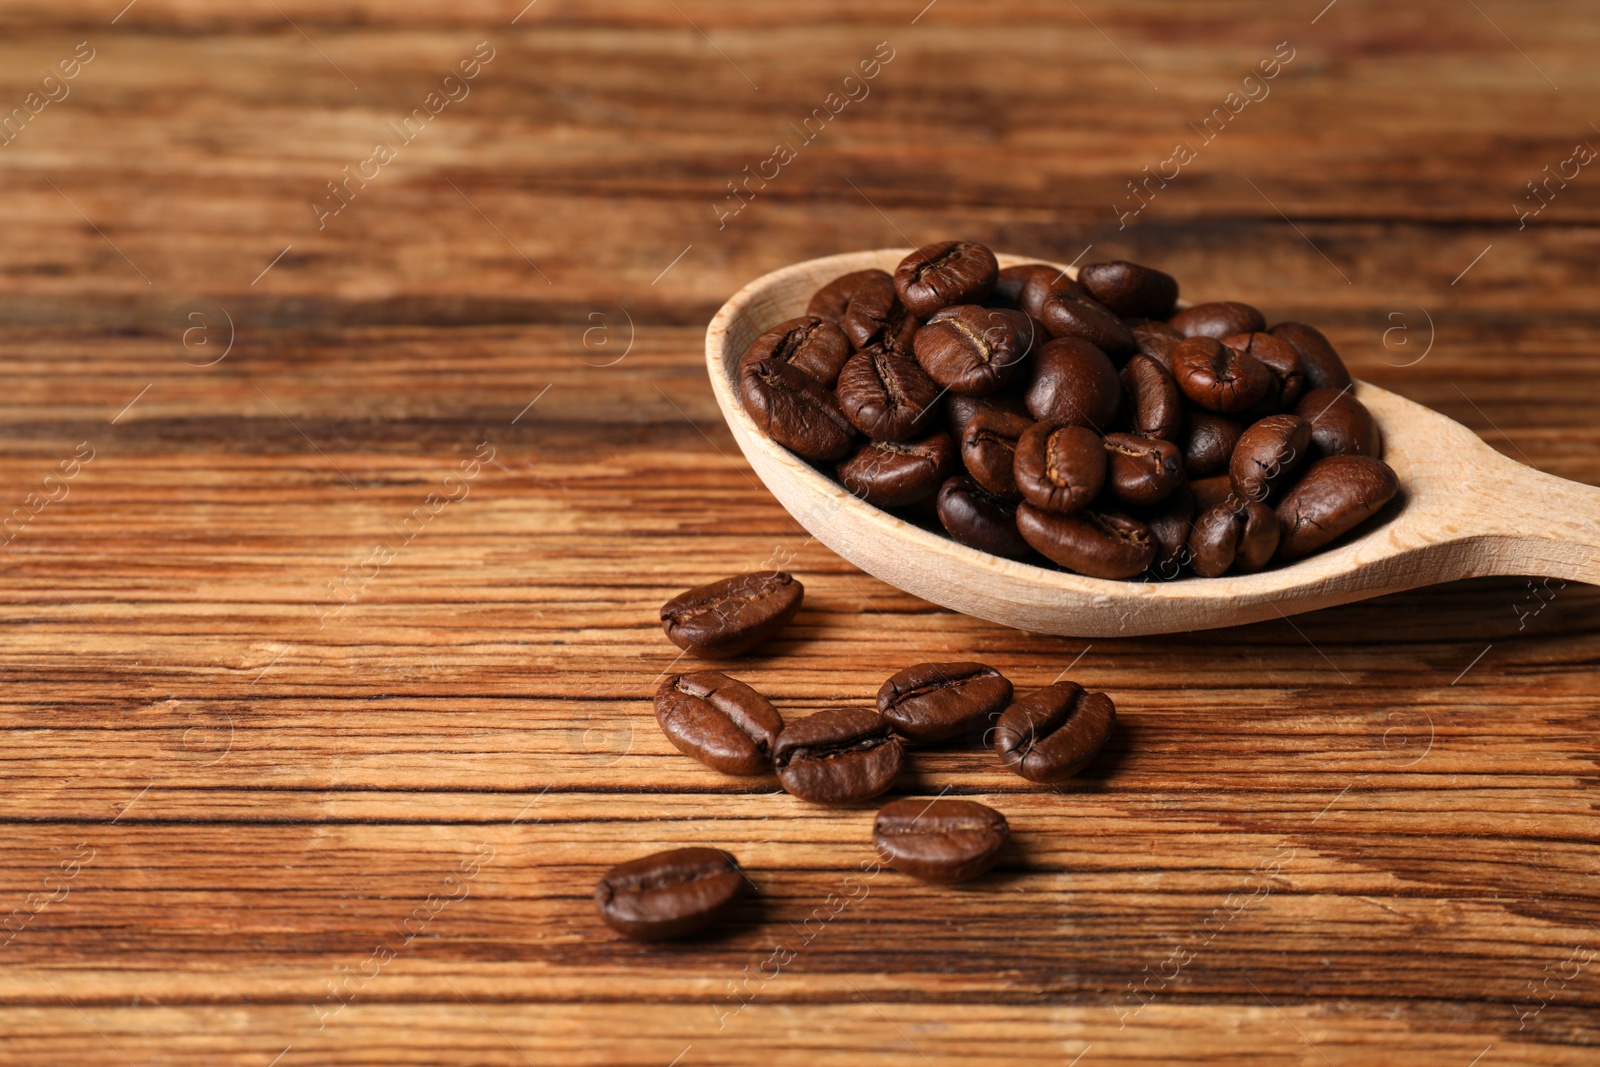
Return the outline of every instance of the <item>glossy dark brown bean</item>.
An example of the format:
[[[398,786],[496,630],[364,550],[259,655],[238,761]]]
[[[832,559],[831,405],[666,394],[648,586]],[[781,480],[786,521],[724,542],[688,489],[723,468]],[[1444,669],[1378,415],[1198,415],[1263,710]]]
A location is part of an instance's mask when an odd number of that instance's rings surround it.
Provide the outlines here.
[[[888,789],[903,766],[903,747],[891,731],[891,724],[874,710],[858,708],[838,708],[819,712],[788,725],[774,745],[774,768],[784,789],[797,797],[819,803],[848,803],[876,797]]]
[[[1009,827],[1003,814],[975,801],[908,797],[890,803],[880,810],[875,820],[873,838],[878,853],[886,864],[909,876],[932,883],[953,884],[974,879],[993,867],[1009,837]]]
[[[1033,320],[1020,311],[982,307],[978,305],[958,305],[938,311],[914,336],[913,348],[916,359],[931,379],[954,394],[981,395],[999,391],[1023,363],[1035,340]]]
[[[849,341],[837,325],[819,317],[809,316],[789,320],[763,334],[754,341],[741,360],[741,366],[764,359],[769,359],[788,364],[804,372],[829,389],[836,381],[839,371],[852,352]]]
[[[1222,343],[1228,348],[1251,355],[1265,365],[1274,378],[1275,388],[1268,391],[1268,398],[1274,401],[1279,410],[1291,408],[1303,393],[1305,384],[1300,358],[1292,346],[1268,333],[1258,332],[1247,334],[1235,334],[1223,339]]]
[[[1184,430],[1180,442],[1187,475],[1192,479],[1204,478],[1227,470],[1233,451],[1244,428],[1238,421],[1224,416],[1198,410],[1191,410],[1186,414]]]
[[[784,571],[742,574],[691,589],[671,599],[661,608],[660,617],[666,636],[681,649],[712,658],[734,657],[774,637],[788,624],[803,603],[804,586]]]
[[[1235,334],[1265,331],[1265,321],[1260,311],[1250,305],[1229,301],[1197,304],[1177,312],[1168,320],[1168,324],[1186,337],[1204,336],[1217,340]]]
[[[1071,337],[1087,341],[1111,357],[1118,358],[1129,356],[1137,350],[1137,344],[1131,331],[1115,314],[1091,297],[1074,295],[1069,291],[1058,287],[1048,292],[1040,305],[1037,317],[1045,326],[1053,338]]]
[[[1083,508],[1096,499],[1105,483],[1108,457],[1099,434],[1085,427],[1050,423],[1038,423],[1025,430],[1016,444],[1013,472],[1018,490],[1033,506],[1048,512],[1064,514]]]
[[[846,455],[856,439],[856,431],[844,414],[833,391],[797,367],[777,360],[758,360],[743,365],[740,372],[740,389],[745,408],[758,427],[776,442],[809,459],[834,460]]]
[[[661,940],[685,936],[705,928],[731,913],[748,886],[733,856],[716,848],[694,847],[661,852],[615,866],[605,873],[596,887],[594,899],[603,921],[613,930],[636,940]]]
[[[987,492],[1011,501],[1021,500],[1022,496],[1015,479],[1014,469],[1016,448],[1019,438],[1035,424],[1030,417],[1002,412],[985,412],[977,415],[969,422],[961,444],[961,457],[968,474]]]
[[[660,685],[653,704],[660,728],[676,749],[717,770],[730,775],[758,775],[770,771],[772,746],[785,724],[773,704],[748,685],[717,671],[671,675]]]
[[[1187,337],[1173,352],[1173,375],[1182,393],[1201,408],[1215,413],[1234,414],[1246,411],[1263,399],[1273,384],[1272,374],[1260,361],[1249,355],[1223,346],[1219,340],[1204,336]]]
[[[1091,343],[1075,338],[1061,338],[1046,343],[1034,353],[1029,381],[1024,397],[1027,410],[1037,420],[1086,426],[1099,430],[1108,428],[1117,414],[1121,399],[1121,388],[1116,369],[1105,353]]]
[[[1108,461],[1105,485],[1116,498],[1127,505],[1150,506],[1159,502],[1184,481],[1183,460],[1177,446],[1168,441],[1121,433],[1107,434],[1103,442]]]
[[[1228,501],[1234,501],[1234,507],[1243,502],[1234,491],[1230,475],[1223,474],[1191,480],[1189,486],[1194,497],[1196,514]]]
[[[1381,433],[1369,410],[1346,389],[1318,389],[1306,394],[1296,406],[1294,413],[1310,423],[1312,443],[1318,454],[1323,456],[1354,455],[1380,457],[1382,453]]]
[[[1311,465],[1278,504],[1276,511],[1283,533],[1276,555],[1283,560],[1295,560],[1315,552],[1374,515],[1398,493],[1399,483],[1393,471],[1381,460],[1366,456],[1340,455],[1318,460]]]
[[[1155,558],[1156,541],[1143,523],[1124,515],[1087,510],[1068,515],[1053,514],[1024,503],[1017,508],[1017,526],[1025,541],[1036,550],[1059,565],[1086,576],[1111,579],[1131,578],[1145,571]]]
[[[1156,551],[1150,566],[1151,577],[1167,582],[1178,577],[1189,558],[1188,545],[1195,514],[1194,494],[1187,484],[1180,484],[1159,504],[1153,508],[1140,510],[1134,517],[1145,523],[1156,545]]]
[[[1166,319],[1173,314],[1179,290],[1176,278],[1157,270],[1127,261],[1113,261],[1086,265],[1079,270],[1078,280],[1093,297],[1117,315],[1124,318]]]
[[[1134,337],[1139,352],[1155,360],[1171,374],[1172,368],[1171,353],[1183,339],[1183,335],[1164,322],[1148,319],[1131,319],[1126,322]]]
[[[892,276],[885,271],[873,269],[847,273],[825,285],[814,294],[807,307],[806,314],[824,319],[842,325],[851,301],[858,290],[870,285],[881,290],[886,286],[889,292],[893,290]]]
[[[1042,319],[1043,305],[1053,292],[1061,291],[1073,297],[1088,297],[1087,291],[1073,278],[1057,270],[1046,272],[1035,272],[1026,279],[1018,295],[1018,307],[1035,319]]]
[[[913,741],[927,743],[942,741],[967,733],[1004,709],[1011,702],[1012,684],[993,668],[978,662],[920,663],[901,670],[884,682],[877,694],[877,708],[899,734]]]
[[[1235,492],[1244,500],[1265,501],[1279,488],[1290,483],[1294,474],[1307,459],[1311,441],[1312,427],[1305,419],[1293,415],[1273,415],[1258,421],[1243,432],[1233,451],[1229,466],[1230,478]]]
[[[969,478],[957,476],[949,479],[941,489],[937,499],[937,512],[940,523],[954,540],[969,547],[1008,559],[1021,560],[1031,555],[1031,547],[1021,538],[1016,525],[1016,506],[983,490]]]
[[[899,265],[894,275],[894,284],[902,304],[915,315],[925,318],[942,308],[955,304],[980,303],[992,292],[998,275],[998,265],[992,252],[984,245],[968,241],[951,241],[926,245],[907,256]]]
[[[921,326],[920,320],[902,305],[896,293],[892,279],[885,272],[877,271],[862,279],[852,293],[839,325],[857,351],[879,344],[909,353],[916,330]]]
[[[1002,392],[980,396],[966,396],[951,394],[945,397],[946,422],[953,439],[959,442],[963,439],[966,427],[975,416],[982,412],[1007,412],[1028,417],[1019,383],[1014,379],[1012,385]]]
[[[1269,333],[1289,344],[1299,356],[1305,383],[1304,390],[1343,389],[1352,384],[1352,379],[1341,358],[1326,337],[1314,327],[1302,323],[1286,322],[1272,327]]]
[[[1250,573],[1261,569],[1271,560],[1279,542],[1279,523],[1271,509],[1257,501],[1241,501],[1235,498],[1201,513],[1194,523],[1189,544],[1190,564],[1200,577],[1219,577],[1232,570],[1242,573]]]
[[[910,354],[875,345],[854,355],[840,372],[837,388],[839,406],[848,421],[874,441],[898,441],[920,436],[937,415],[941,390],[925,373]]]
[[[933,496],[955,469],[956,447],[946,431],[938,430],[922,438],[905,442],[868,442],[838,466],[840,482],[861,500],[881,508],[903,507]]]
[[[1090,693],[1074,682],[1062,681],[1030,693],[1013,703],[1001,716],[995,730],[995,749],[1002,763],[1025,779],[1046,784],[1063,781],[1075,775],[1097,755],[1109,738],[1115,723],[1115,707],[1105,693]]]
[[[1024,288],[1031,282],[1047,287],[1060,273],[1059,269],[1044,264],[1032,263],[1003,268],[999,271],[991,299],[1001,301],[1010,306],[1020,308]]]
[[[1145,354],[1135,354],[1120,374],[1122,396],[1133,433],[1141,437],[1179,441],[1183,426],[1183,411],[1182,396],[1173,377],[1160,362]]]

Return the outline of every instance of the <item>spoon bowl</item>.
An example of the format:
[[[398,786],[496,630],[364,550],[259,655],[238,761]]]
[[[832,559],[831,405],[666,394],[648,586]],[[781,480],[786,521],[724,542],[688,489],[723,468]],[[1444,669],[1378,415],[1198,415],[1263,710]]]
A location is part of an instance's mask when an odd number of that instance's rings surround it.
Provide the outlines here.
[[[1388,391],[1357,381],[1354,392],[1382,428],[1385,460],[1397,474],[1401,493],[1386,509],[1345,538],[1309,558],[1253,574],[1212,578],[1184,577],[1168,582],[1104,580],[1000,558],[960,544],[866,503],[764,434],[745,411],[738,385],[739,361],[756,336],[778,323],[802,315],[813,292],[839,275],[875,267],[891,272],[911,249],[889,249],[816,258],[774,271],[747,285],[720,309],[707,329],[708,372],[719,407],[742,451],[767,488],[805,529],[839,555],[891,585],[947,608],[1026,631],[1085,637],[1156,634],[1245,624],[1442,582],[1487,575],[1531,575],[1600,584],[1600,489],[1550,476],[1501,456],[1464,425]],[[999,254],[1001,268],[1041,260]]]

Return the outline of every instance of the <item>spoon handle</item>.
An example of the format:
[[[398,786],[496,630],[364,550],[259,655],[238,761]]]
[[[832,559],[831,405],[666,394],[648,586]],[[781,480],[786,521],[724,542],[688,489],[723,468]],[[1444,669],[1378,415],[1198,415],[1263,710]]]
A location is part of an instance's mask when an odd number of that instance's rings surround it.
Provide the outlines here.
[[[1552,476],[1499,455],[1496,461],[1485,466],[1483,492],[1468,492],[1477,522],[1488,572],[1506,575],[1530,575],[1600,585],[1600,488]]]

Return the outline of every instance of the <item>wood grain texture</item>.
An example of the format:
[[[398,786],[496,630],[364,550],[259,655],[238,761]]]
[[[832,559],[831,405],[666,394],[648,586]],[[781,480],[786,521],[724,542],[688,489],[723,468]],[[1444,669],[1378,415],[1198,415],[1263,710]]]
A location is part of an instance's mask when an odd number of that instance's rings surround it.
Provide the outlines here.
[[[1596,26],[1579,0],[1459,3],[974,3],[900,4],[469,0],[460,4],[22,0],[0,9],[0,114],[83,40],[97,56],[0,154],[7,210],[0,266],[0,618],[0,917],[0,1064],[85,1065],[970,1063],[1585,1064],[1600,1045],[1600,865],[1595,862],[1600,592],[1485,578],[1211,634],[1071,640],[1020,633],[936,608],[868,577],[810,539],[758,483],[719,416],[701,358],[706,320],[742,284],[796,259],[963,235],[1040,258],[1144,258],[1177,274],[1191,299],[1236,297],[1324,327],[1359,377],[1462,422],[1503,453],[1563,478],[1600,484],[1599,179],[1586,167],[1520,228],[1515,203],[1594,131]],[[687,761],[656,730],[647,697],[678,655],[654,622],[660,602],[689,585],[781,560],[807,584],[806,606],[784,636],[734,669],[792,715],[869,700],[889,672],[920,659],[983,658],[1025,688],[1069,676],[1116,697],[1121,723],[1106,755],[1061,791],[1034,790],[975,751],[919,752],[902,793],[978,796],[1007,812],[1016,844],[990,879],[951,891],[865,871],[873,809],[824,811]],[[593,920],[588,894],[604,866],[655,848],[702,843],[731,848],[761,892],[720,937],[662,949],[617,942]],[[497,50],[478,78],[320,231],[309,205],[482,40]],[[1283,40],[1296,59],[1124,229],[1111,205]],[[886,39],[895,60],[736,217],[717,228],[727,189]]]

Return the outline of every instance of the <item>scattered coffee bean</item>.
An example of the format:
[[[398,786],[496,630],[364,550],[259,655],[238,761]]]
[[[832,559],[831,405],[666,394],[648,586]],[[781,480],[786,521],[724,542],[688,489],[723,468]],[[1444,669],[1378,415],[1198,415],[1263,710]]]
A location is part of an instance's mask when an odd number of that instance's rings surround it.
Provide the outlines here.
[[[978,395],[996,392],[1003,387],[1028,354],[1034,341],[1032,321],[1020,311],[987,308],[976,305],[959,305],[937,312],[914,336],[914,352],[917,361],[932,380],[953,393]]]
[[[1110,357],[1128,356],[1137,351],[1137,344],[1131,331],[1115,314],[1091,297],[1074,295],[1066,289],[1056,288],[1047,293],[1041,304],[1037,318],[1042,321],[1053,338],[1077,338],[1092,344]]]
[[[803,584],[784,572],[744,573],[689,590],[668,601],[659,612],[665,635],[679,648],[712,658],[724,658],[738,655],[776,636],[791,620],[801,607],[804,591]]]
[[[1184,476],[1183,459],[1176,445],[1168,441],[1120,433],[1107,434],[1103,442],[1108,459],[1106,484],[1112,495],[1126,504],[1147,506],[1157,504],[1182,483]]]
[[[955,467],[956,447],[947,432],[940,430],[918,440],[905,442],[868,442],[838,466],[839,479],[853,494],[868,503],[881,508],[903,507],[931,497],[936,493]]]
[[[933,883],[952,884],[974,879],[993,867],[1010,835],[1006,817],[988,806],[972,801],[953,799],[927,799],[910,797],[892,802],[879,811],[874,824],[873,841],[883,861],[895,869],[914,878]]]
[[[1111,579],[1131,578],[1145,572],[1155,557],[1156,542],[1144,524],[1130,517],[1116,513],[1085,510],[1067,515],[1055,514],[1024,503],[1017,508],[1017,526],[1025,541],[1043,555],[1064,567],[1086,576]]]
[[[909,352],[920,320],[902,305],[896,293],[893,281],[885,272],[875,271],[860,281],[853,291],[840,322],[843,332],[858,351],[879,344],[897,351]]]
[[[991,494],[1012,501],[1020,500],[1022,496],[1016,482],[1014,472],[1015,454],[1018,440],[1035,422],[1026,416],[1002,412],[985,412],[977,415],[968,423],[966,433],[961,442],[961,454],[964,465],[974,481]]]
[[[1171,373],[1157,360],[1141,353],[1133,356],[1120,374],[1122,398],[1128,409],[1128,418],[1136,435],[1177,442],[1182,431],[1183,417],[1182,396]]]
[[[903,765],[903,746],[891,732],[891,723],[873,710],[857,708],[841,708],[822,711],[788,725],[774,745],[774,767],[782,788],[801,799],[828,804],[856,802],[880,795],[890,787]]]
[[[1292,407],[1302,394],[1305,383],[1299,356],[1290,345],[1267,332],[1232,335],[1222,340],[1223,345],[1235,351],[1250,355],[1266,366],[1274,380],[1274,388],[1269,389],[1267,396],[1274,402],[1275,409]]]
[[[1194,480],[1225,471],[1244,428],[1237,420],[1201,410],[1192,410],[1187,413],[1181,443],[1186,473]]]
[[[957,476],[949,479],[941,489],[937,499],[937,512],[940,523],[953,539],[966,546],[1008,559],[1021,560],[1033,554],[1030,546],[1022,539],[1017,527],[1016,505],[993,495],[982,489],[970,478]]]
[[[936,416],[941,390],[925,373],[910,354],[875,345],[859,352],[846,363],[840,374],[837,388],[839,405],[848,421],[871,439],[878,441],[898,441],[917,436],[926,430]]]
[[[1166,319],[1173,314],[1179,291],[1176,279],[1160,271],[1125,261],[1088,264],[1079,270],[1078,280],[1091,295],[1115,314],[1124,318]]]
[[[1241,435],[1233,451],[1229,467],[1234,492],[1246,500],[1265,501],[1281,486],[1288,483],[1307,457],[1313,428],[1305,419],[1292,415],[1272,415],[1257,421]]]
[[[1175,313],[1168,321],[1169,325],[1187,338],[1201,336],[1219,340],[1235,334],[1265,331],[1265,320],[1260,311],[1247,304],[1228,301],[1196,304]]]
[[[1352,385],[1352,379],[1342,360],[1323,334],[1309,325],[1286,321],[1275,326],[1268,332],[1290,345],[1300,357],[1305,390],[1343,389]]]
[[[960,736],[998,714],[1011,702],[1012,684],[992,668],[977,662],[921,663],[901,670],[884,682],[877,695],[877,708],[899,734],[914,742],[937,742]]]
[[[1346,389],[1317,389],[1305,395],[1295,408],[1295,414],[1310,423],[1312,443],[1321,456],[1350,455],[1381,457],[1381,432],[1367,408]]]
[[[716,671],[672,675],[662,683],[653,702],[660,727],[675,748],[715,769],[729,775],[759,775],[771,770],[771,748],[783,726],[783,720],[769,700],[744,683]]]
[[[1261,569],[1270,561],[1279,543],[1279,523],[1271,509],[1256,500],[1242,501],[1234,497],[1201,513],[1194,523],[1189,545],[1190,560],[1195,573],[1203,577],[1219,577],[1231,570],[1248,573]]]
[[[1263,363],[1248,354],[1225,347],[1217,340],[1204,335],[1185,338],[1173,352],[1174,378],[1184,395],[1205,410],[1225,414],[1237,414],[1248,410],[1264,398],[1273,384],[1272,374]]]
[[[594,898],[603,921],[614,930],[632,939],[652,941],[681,937],[698,931],[729,915],[746,892],[747,881],[732,855],[716,848],[696,847],[665,851],[618,865],[607,871],[596,886]]]
[[[995,730],[995,749],[1003,764],[1030,781],[1048,784],[1063,781],[1075,775],[1095,757],[1109,738],[1115,722],[1114,703],[1103,693],[1089,693],[1074,682],[1062,681],[1031,693],[1014,702],[1002,715]]]
[[[1105,448],[1099,435],[1086,427],[1043,422],[1032,425],[1023,432],[1016,444],[1013,470],[1017,489],[1034,507],[1062,515],[1085,507],[1098,496],[1105,482],[1108,462]]]
[[[796,367],[829,389],[836,383],[839,371],[852,352],[849,341],[837,325],[820,317],[802,317],[787,321],[761,335],[746,352],[740,366],[763,360],[773,360]]]
[[[1318,460],[1312,464],[1278,504],[1276,511],[1283,532],[1277,553],[1279,560],[1290,561],[1299,559],[1320,549],[1375,514],[1399,492],[1398,480],[1388,465],[1371,456],[1338,455]]]
[[[820,317],[836,324],[842,325],[851,301],[858,290],[868,285],[881,289],[886,286],[889,292],[893,291],[892,277],[884,270],[870,269],[846,274],[825,285],[814,294],[806,310],[808,316]]]
[[[902,304],[914,314],[924,318],[945,307],[956,304],[980,303],[992,292],[998,276],[998,265],[992,252],[982,244],[966,241],[951,241],[926,245],[907,256],[899,265],[894,275],[894,285]]]
[[[1120,407],[1121,389],[1116,369],[1104,352],[1089,342],[1076,338],[1060,338],[1044,344],[1034,353],[1032,373],[1024,397],[1027,410],[1036,420],[1089,426],[1097,430],[1109,427]]]

